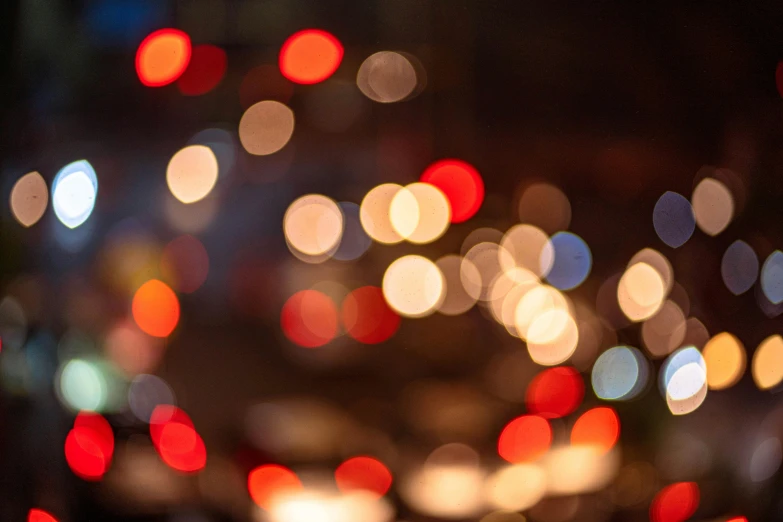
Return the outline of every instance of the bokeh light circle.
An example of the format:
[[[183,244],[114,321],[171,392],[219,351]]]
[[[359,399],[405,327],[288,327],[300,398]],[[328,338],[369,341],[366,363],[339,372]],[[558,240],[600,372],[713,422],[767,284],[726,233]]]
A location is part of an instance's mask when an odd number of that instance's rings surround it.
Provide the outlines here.
[[[388,468],[376,458],[365,456],[357,456],[349,459],[340,464],[335,471],[335,480],[338,487],[343,493],[358,490],[370,492],[379,497],[386,495],[392,484],[392,475]]]
[[[59,522],[54,516],[47,512],[41,509],[33,508],[28,513],[27,522]]]
[[[291,81],[301,84],[312,84],[320,82],[326,79],[336,71],[342,60],[344,52],[343,47],[339,40],[331,34],[325,31],[316,29],[306,29],[291,35],[282,46],[279,56],[279,64],[281,73]]]
[[[451,223],[457,223],[464,222],[477,213],[484,199],[484,182],[478,171],[471,165],[464,161],[456,159],[445,159],[436,162],[427,167],[421,176],[420,181],[434,185],[445,194],[451,204]]]
[[[657,270],[646,263],[640,262],[631,266],[623,273],[618,284],[617,293],[617,300],[620,308],[627,318],[634,322],[638,322],[652,317],[663,305],[666,294],[666,284]]]
[[[80,160],[64,166],[54,178],[51,188],[51,196],[53,208],[58,220],[69,228],[76,228],[85,222],[93,212],[98,192],[98,183],[96,174],[91,164],[85,160]]]
[[[773,304],[778,304],[783,303],[783,252],[777,250],[768,256],[763,265],[761,271],[760,280],[761,288],[766,298]]]
[[[10,195],[10,206],[12,214],[19,224],[25,227],[29,227],[38,222],[45,212],[49,201],[48,194],[48,190],[45,179],[37,172],[31,172],[24,175],[15,182]]]
[[[389,183],[377,186],[370,190],[363,199],[360,206],[360,221],[366,233],[375,241],[384,244],[395,244],[400,242],[404,239],[395,229],[392,225],[390,217],[390,209],[391,203],[397,193],[404,189],[400,185]]]
[[[167,168],[166,177],[168,186],[172,194],[180,201],[187,204],[199,201],[206,197],[213,190],[218,178],[218,160],[210,147],[202,145],[190,145],[181,149],[172,156]]]
[[[503,269],[507,271],[515,267],[523,268],[541,277],[547,276],[555,260],[553,245],[544,231],[535,226],[527,224],[519,224],[512,227],[504,234],[500,244],[503,250],[500,251],[500,262]],[[541,259],[550,262],[542,264]]]
[[[415,90],[418,82],[416,71],[412,63],[402,54],[391,51],[383,51],[373,54],[364,60],[358,70],[356,83],[361,92],[370,99],[379,103],[390,103],[402,101],[409,97]]]
[[[498,453],[501,458],[512,463],[518,463],[536,460],[548,450],[552,441],[552,430],[547,419],[537,415],[524,415],[514,419],[503,428],[498,439]]]
[[[507,510],[508,512],[496,512],[482,518],[480,522],[525,522],[525,518],[520,514],[515,512],[533,507],[543,498],[546,492],[546,474],[540,465],[521,463],[501,468],[487,478],[485,486],[485,496],[492,507]]]
[[[288,339],[300,346],[307,348],[316,348],[324,345],[332,340],[338,334],[338,316],[336,306],[333,300],[325,294],[316,290],[304,290],[296,293],[287,300],[282,309],[280,319],[281,328]]]
[[[365,344],[377,344],[385,341],[392,337],[399,327],[400,317],[387,305],[381,288],[372,286],[365,286],[352,291],[344,298],[341,308],[341,320],[346,333],[358,341]]]
[[[588,276],[592,267],[592,258],[590,250],[585,241],[575,234],[568,232],[558,232],[550,238],[552,249],[542,249],[540,260],[540,273],[546,273],[546,279],[553,286],[561,290],[570,290],[580,285]]]
[[[422,244],[433,242],[444,234],[449,226],[451,211],[448,199],[440,189],[428,183],[414,183],[406,186],[398,191],[391,200],[389,211],[389,218],[392,226],[396,233],[411,243]]]
[[[752,361],[752,376],[758,388],[763,390],[773,388],[780,384],[783,379],[783,338],[779,335],[771,335],[761,342],[754,353]]]
[[[584,384],[581,375],[572,367],[565,366],[547,369],[541,372],[529,383],[526,393],[525,400],[528,411],[546,418],[555,418],[567,416],[578,408],[584,398]]]
[[[107,400],[108,386],[106,380],[98,367],[90,361],[79,359],[72,359],[65,364],[59,374],[59,386],[60,396],[67,406],[76,411],[98,411],[103,409]]]
[[[683,522],[689,519],[696,511],[698,507],[700,498],[700,493],[698,485],[694,482],[681,482],[667,486],[658,492],[652,502],[650,509],[650,518],[651,522]]]
[[[597,397],[606,400],[629,400],[638,395],[645,387],[649,378],[649,366],[645,358],[637,349],[626,346],[617,346],[607,350],[598,357],[593,365],[591,380],[593,389]]]
[[[155,337],[166,337],[170,335],[178,324],[180,316],[180,307],[178,298],[171,288],[161,281],[153,279],[145,283],[135,292],[132,303],[132,314],[136,323],[143,332]]]
[[[619,439],[620,431],[620,422],[617,413],[610,407],[598,407],[585,411],[576,421],[571,432],[571,445],[580,445],[591,446],[596,448],[603,453],[607,452],[613,448]]]
[[[759,259],[752,247],[742,240],[736,240],[727,248],[722,258],[721,265],[721,275],[724,283],[729,291],[735,295],[739,295],[749,290],[757,280],[759,272]]]
[[[417,255],[408,255],[399,258],[392,262],[384,274],[382,286],[384,297],[391,308],[401,315],[415,318],[430,315],[439,307],[444,298],[445,282],[443,275],[437,265],[428,259]]]
[[[317,258],[321,256],[330,256],[338,247],[343,234],[344,220],[343,214],[338,204],[326,196],[315,194],[309,194],[299,198],[290,204],[283,218],[283,228],[286,240],[290,248],[304,255]]]
[[[691,203],[684,197],[677,193],[668,191],[659,198],[653,210],[653,223],[656,234],[664,243],[673,248],[678,248],[690,239],[695,229],[696,221]]]
[[[227,57],[225,51],[217,46],[205,44],[196,46],[192,50],[191,59],[185,70],[178,80],[177,85],[182,94],[190,96],[202,95],[214,89],[222,80],[227,70]]]
[[[702,349],[702,354],[704,358],[707,370],[707,382],[710,389],[715,390],[726,389],[737,383],[744,373],[746,362],[746,355],[744,347],[737,337],[727,332],[722,332],[712,337]]]
[[[700,351],[692,346],[686,346],[674,352],[664,363],[661,368],[661,384],[669,409],[673,415],[684,415],[695,411],[703,402],[706,397],[708,388],[706,363]]]
[[[238,132],[241,144],[248,153],[255,155],[269,155],[280,151],[290,140],[294,132],[295,120],[293,111],[286,105],[277,101],[265,100],[254,104],[245,111],[239,123]]]
[[[252,470],[248,476],[248,490],[253,501],[261,508],[268,509],[272,506],[276,498],[296,492],[301,491],[303,487],[300,479],[292,470],[279,465],[269,464],[260,466]]]
[[[546,183],[535,183],[525,188],[520,198],[518,205],[518,213],[520,221],[537,227],[541,229],[548,234],[552,234],[568,229],[571,219],[572,212],[570,203],[566,195],[556,186]]]
[[[462,280],[477,282],[480,286],[481,275],[473,263],[455,254],[450,254],[440,258],[436,262],[444,277],[445,288],[443,301],[437,311],[445,315],[458,315],[466,312],[476,304],[478,292],[468,292]]]
[[[715,236],[724,230],[730,223],[734,213],[734,202],[732,194],[724,184],[714,178],[705,178],[695,187],[692,197],[692,204],[694,216],[697,224],[702,231],[711,236]]]
[[[148,35],[139,45],[136,55],[136,70],[139,78],[144,85],[150,87],[158,87],[170,84],[175,81],[185,72],[191,57],[191,41],[187,34],[179,30],[173,29],[160,29]]]

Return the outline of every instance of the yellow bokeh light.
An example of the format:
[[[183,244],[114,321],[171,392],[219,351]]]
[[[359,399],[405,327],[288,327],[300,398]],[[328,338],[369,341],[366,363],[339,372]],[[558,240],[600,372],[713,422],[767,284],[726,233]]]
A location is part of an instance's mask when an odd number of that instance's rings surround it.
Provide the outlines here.
[[[45,181],[39,172],[30,172],[19,178],[14,185],[10,195],[10,205],[11,211],[15,219],[24,227],[29,227],[38,222],[45,212],[48,204],[48,189]]]
[[[530,327],[528,332],[533,334],[537,338],[545,339],[545,342],[537,342],[528,338],[527,344],[528,352],[534,362],[541,365],[550,366],[561,364],[573,355],[579,342],[579,331],[576,323],[571,315],[566,310],[550,310],[539,315]]]
[[[769,389],[778,385],[783,379],[783,338],[779,335],[772,335],[764,340],[757,348],[752,361],[752,376],[757,386],[761,389]]]
[[[363,199],[360,208],[360,221],[365,231],[374,241],[385,244],[397,244],[405,239],[393,228],[390,218],[390,207],[395,195],[404,188],[400,185],[389,183],[377,186],[370,190]]]
[[[307,257],[297,256],[301,259],[312,262],[320,262],[331,256],[338,246],[343,233],[344,218],[339,206],[331,199],[323,195],[311,194],[300,197],[289,206],[284,216],[283,223],[284,232],[287,243],[294,254],[298,253]]]
[[[218,162],[213,152],[209,147],[202,145],[192,145],[183,148],[173,155],[168,165],[166,176],[168,186],[172,194],[180,201],[187,204],[196,202],[206,197],[212,190],[217,182],[218,174]]]
[[[451,254],[442,257],[435,263],[444,275],[445,289],[443,301],[438,309],[439,312],[445,315],[458,315],[466,312],[475,305],[477,299],[466,291],[462,281],[464,272],[466,280],[480,280],[480,274],[472,262],[464,260],[461,256],[455,254]]]
[[[658,272],[665,284],[667,294],[671,291],[674,283],[674,272],[671,264],[665,256],[657,250],[650,248],[644,248],[635,254],[628,263],[626,267],[630,267],[638,263],[644,263],[651,266]]]
[[[554,261],[554,253],[552,245],[546,233],[538,227],[526,224],[512,226],[501,239],[500,245],[503,249],[501,252],[500,263],[505,270],[515,267],[523,268],[532,272],[540,277],[545,276],[551,268]]]
[[[361,64],[357,76],[357,85],[363,94],[372,100],[381,103],[389,103],[401,101],[411,95],[416,88],[418,83],[416,71],[412,63],[402,54],[389,51],[381,51],[370,56]]]
[[[568,313],[569,305],[564,295],[559,291],[553,287],[546,285],[538,285],[523,294],[514,311],[514,324],[518,335],[523,339],[528,340],[529,331],[536,320],[541,315],[554,310],[560,310]],[[537,327],[540,332],[545,323],[543,323]],[[548,318],[554,319],[555,315]]]
[[[256,103],[247,109],[240,120],[238,133],[241,143],[247,152],[254,155],[269,155],[281,150],[289,141],[293,133],[295,120],[293,111],[281,102],[270,100],[266,100]]]
[[[707,382],[710,389],[717,390],[729,388],[738,382],[744,372],[746,364],[746,355],[744,347],[737,337],[727,332],[722,332],[711,338],[703,348],[702,353],[707,369]]]
[[[537,276],[528,270],[521,268],[510,268],[512,269],[500,273],[491,284],[489,292],[489,298],[488,302],[490,311],[497,322],[507,327],[514,325],[514,309],[508,310],[509,306],[506,303],[506,298],[510,292],[520,288],[523,292],[514,292],[517,297],[517,303],[525,291],[532,289],[539,284],[539,280]],[[504,318],[504,306],[507,310]]]
[[[732,194],[724,184],[714,178],[705,178],[695,187],[692,197],[692,205],[696,223],[702,231],[711,236],[715,236],[724,230],[730,224],[734,211],[734,202]]]
[[[628,268],[620,279],[617,292],[618,304],[623,312],[630,320],[638,322],[646,319],[654,315],[662,305],[666,295],[665,283],[658,271],[648,264],[641,262],[633,265]]]
[[[438,266],[429,259],[416,255],[408,255],[397,259],[388,267],[384,275],[382,285],[383,294],[389,306],[401,315],[409,317],[422,317],[433,313],[441,304],[445,295],[445,279]]]
[[[392,198],[389,209],[389,218],[392,226],[399,235],[412,243],[421,244],[432,242],[444,234],[449,225],[451,217],[450,203],[441,190],[428,183],[413,183],[398,191]]]
[[[501,468],[488,477],[485,486],[485,494],[489,505],[496,509],[502,509],[512,511],[519,511],[527,509],[538,503],[543,497],[546,492],[546,472],[537,464],[517,464]]]

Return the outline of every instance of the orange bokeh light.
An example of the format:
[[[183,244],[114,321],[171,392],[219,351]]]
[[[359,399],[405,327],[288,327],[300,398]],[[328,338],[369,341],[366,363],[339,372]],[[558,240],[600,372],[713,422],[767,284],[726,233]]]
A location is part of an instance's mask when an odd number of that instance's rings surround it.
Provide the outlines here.
[[[34,508],[29,511],[27,519],[27,522],[59,522],[56,518],[49,513],[45,511],[40,509]]]
[[[166,337],[171,334],[177,325],[180,315],[180,308],[178,299],[174,292],[167,285],[161,281],[153,279],[143,284],[135,293],[132,303],[132,314],[139,328],[147,334],[157,337]]]
[[[176,81],[185,71],[191,58],[191,42],[187,34],[179,30],[173,29],[160,29],[148,35],[141,43],[138,48],[135,61],[137,74],[144,85],[150,87],[160,87]]]
[[[335,471],[335,479],[338,487],[341,491],[346,492],[357,490],[362,490],[376,493],[379,497],[385,495],[391,487],[392,481],[392,475],[388,468],[380,461],[371,457],[362,456],[351,458],[343,462]]]
[[[572,428],[571,437],[571,443],[574,445],[589,445],[599,448],[603,452],[609,451],[617,442],[619,438],[620,428],[619,418],[614,410],[610,407],[598,407],[589,410],[582,414],[577,420]]]
[[[456,159],[444,159],[430,165],[421,176],[420,181],[434,185],[445,194],[451,204],[451,223],[458,223],[463,222],[475,215],[484,200],[484,186],[483,179],[475,168],[466,162]]]
[[[747,517],[742,516],[739,516],[731,518],[727,520],[725,521],[727,522],[749,522]]]
[[[293,491],[297,491],[303,488],[301,481],[294,472],[289,469],[282,466],[269,464],[260,466],[252,470],[248,476],[248,489],[251,497],[256,504],[265,509],[269,508],[275,496]]]
[[[190,96],[202,95],[210,91],[218,85],[225,75],[227,67],[227,57],[225,51],[218,47],[204,44],[193,48],[189,64],[178,80],[177,85],[182,94]]]
[[[514,419],[503,428],[498,440],[498,454],[504,459],[512,463],[519,463],[534,460],[546,452],[550,447],[552,440],[552,430],[547,420],[537,415],[524,415]]]
[[[329,342],[337,335],[338,325],[337,309],[332,299],[323,293],[315,290],[305,290],[296,293],[287,300],[281,312],[280,322],[282,330],[288,339],[300,346],[308,348],[314,348],[322,346]]]
[[[316,29],[307,29],[298,32],[289,37],[283,45],[279,57],[279,65],[282,74],[291,81],[301,84],[312,84],[320,82],[326,79],[336,71],[342,60],[344,52],[343,47],[339,40],[331,34],[325,31]]]
[[[341,308],[341,319],[346,332],[352,337],[363,344],[375,344],[380,343],[392,337],[399,327],[401,317],[391,309],[386,302],[381,288],[372,286],[365,286],[352,291],[344,298]]]
[[[526,394],[526,404],[529,411],[547,418],[556,418],[565,416],[573,412],[581,403],[584,396],[584,385],[582,377],[574,368],[564,366],[547,369],[541,372],[530,382]]]
[[[695,512],[699,504],[700,494],[698,485],[694,482],[679,482],[665,487],[656,495],[652,502],[650,509],[650,518],[651,522],[682,522],[690,518]]]

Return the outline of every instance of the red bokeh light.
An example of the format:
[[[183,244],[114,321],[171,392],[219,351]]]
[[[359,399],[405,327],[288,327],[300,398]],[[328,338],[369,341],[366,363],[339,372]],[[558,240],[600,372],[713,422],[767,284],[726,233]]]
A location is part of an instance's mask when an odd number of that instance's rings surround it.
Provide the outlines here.
[[[27,522],[59,522],[54,516],[49,513],[45,511],[40,509],[34,508],[29,511],[27,519]]]
[[[544,454],[550,447],[552,440],[552,430],[547,420],[537,415],[524,415],[514,419],[504,427],[498,439],[498,454],[504,459],[512,463],[519,463],[534,460]]]
[[[619,418],[615,411],[610,407],[598,407],[589,410],[582,414],[577,420],[572,428],[571,437],[571,443],[574,445],[589,445],[597,447],[605,452],[610,450],[618,442],[620,431],[620,425]]]
[[[178,423],[194,429],[194,425],[188,414],[176,406],[163,404],[155,407],[150,417],[150,435],[152,440],[155,445],[159,445],[162,430],[165,425],[169,423]]]
[[[370,344],[376,344],[387,340],[392,337],[399,327],[401,319],[387,304],[381,288],[372,286],[366,286],[354,290],[347,295],[343,301],[341,308],[341,317],[344,329],[349,335],[361,343]]]
[[[83,411],[78,414],[74,422],[74,429],[79,430],[88,430],[92,432],[91,438],[99,447],[106,461],[109,462],[113,456],[114,446],[114,435],[111,427],[107,420],[99,414],[92,412]]]
[[[259,506],[265,509],[269,508],[275,496],[289,492],[301,490],[303,487],[301,481],[294,472],[289,469],[279,465],[262,465],[252,470],[248,476],[248,490],[253,501]]]
[[[484,200],[484,185],[483,180],[477,170],[471,165],[461,160],[455,159],[444,159],[431,164],[423,173],[419,180],[437,186],[447,197],[451,206],[451,223],[457,223],[464,222],[476,214]]]
[[[529,411],[547,418],[563,417],[575,411],[582,401],[584,396],[584,384],[581,376],[573,367],[556,367],[542,371],[530,382],[526,394],[526,404]]]
[[[308,348],[314,348],[322,346],[329,342],[337,335],[338,327],[337,309],[332,299],[326,295],[316,290],[305,290],[296,293],[287,300],[281,312],[281,328],[288,339],[300,346]]]
[[[166,337],[171,334],[177,325],[180,315],[180,308],[177,296],[166,284],[161,281],[153,279],[143,284],[134,295],[132,303],[132,314],[139,328],[147,334],[157,337]]]
[[[196,237],[185,234],[174,239],[166,245],[161,256],[160,267],[165,279],[170,282],[171,286],[178,291],[185,293],[191,293],[197,290],[206,280],[209,270],[209,259],[207,251],[201,242]]]
[[[85,480],[94,481],[100,480],[108,469],[109,461],[103,451],[104,443],[98,435],[91,428],[76,428],[71,430],[66,437],[64,449],[66,461],[73,473]]]
[[[185,412],[175,406],[167,405],[159,405],[153,410],[150,420],[150,436],[157,451],[163,461],[172,468],[178,471],[189,473],[201,470],[205,466],[207,457],[205,445],[201,437],[196,431],[190,418]]]
[[[136,69],[139,78],[145,86],[158,87],[169,84],[177,80],[185,72],[191,57],[191,42],[187,34],[179,30],[173,29],[161,29],[148,35],[141,43],[138,48],[135,61]]]
[[[731,518],[727,520],[725,521],[727,522],[749,522],[747,518],[747,517],[742,516],[738,516],[736,517]]]
[[[650,509],[650,518],[651,522],[682,522],[690,518],[695,512],[699,504],[700,494],[699,489],[697,484],[693,482],[681,482],[667,486],[660,491],[658,493],[653,500]]]
[[[342,45],[338,39],[326,31],[314,29],[307,29],[298,32],[289,37],[282,46],[279,57],[280,72],[291,81],[301,84],[312,84],[320,82],[326,79],[336,71],[342,60],[344,51]]]
[[[177,82],[178,88],[182,94],[192,96],[205,94],[217,86],[224,77],[227,67],[227,57],[225,51],[218,47],[206,44],[194,47],[188,66]]]
[[[362,490],[376,493],[379,497],[385,495],[391,487],[392,481],[392,475],[388,468],[380,461],[371,457],[360,456],[351,458],[343,462],[335,471],[335,477],[338,488],[344,492],[356,490]]]

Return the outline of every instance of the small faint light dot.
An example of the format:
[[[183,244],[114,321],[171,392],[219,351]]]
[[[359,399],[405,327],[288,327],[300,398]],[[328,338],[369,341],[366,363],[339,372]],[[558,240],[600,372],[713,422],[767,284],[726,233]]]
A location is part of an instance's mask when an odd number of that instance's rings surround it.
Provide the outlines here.
[[[295,473],[289,469],[282,466],[269,464],[260,466],[252,470],[248,476],[248,489],[251,497],[258,506],[265,509],[269,509],[275,501],[275,497],[279,497],[300,491],[303,489],[302,483]]]
[[[620,431],[620,422],[617,414],[611,407],[599,407],[588,410],[578,418],[573,427],[571,433],[571,445],[585,445],[597,447],[601,452],[608,452],[618,442]]]
[[[428,183],[414,183],[408,185],[397,192],[392,199],[389,210],[391,225],[400,236],[412,243],[421,244],[433,242],[445,233],[450,223],[451,211],[449,201],[441,190]]]
[[[546,474],[540,466],[535,464],[515,464],[515,465],[503,467],[488,477],[485,488],[489,503],[495,508],[515,511],[528,509],[538,503],[546,492]],[[514,521],[525,522],[525,518],[515,512],[516,518],[507,518],[489,515],[483,518],[481,522],[510,522]]]
[[[291,81],[302,84],[312,84],[320,82],[331,76],[337,69],[342,61],[344,50],[339,40],[326,31],[314,29],[307,29],[298,32],[289,37],[282,46],[279,57],[279,65],[282,74]]]
[[[390,51],[380,51],[366,58],[359,68],[356,83],[363,94],[372,100],[381,103],[391,103],[401,101],[411,95],[417,86],[417,77],[415,68],[409,60],[402,54]]]
[[[401,315],[408,317],[421,317],[432,314],[440,305],[444,297],[445,284],[443,275],[437,265],[428,259],[417,255],[408,255],[397,259],[388,267],[384,275],[382,286],[385,299],[391,308]]]
[[[519,218],[522,223],[527,223],[543,229],[546,233],[551,234],[568,229],[571,219],[571,205],[565,194],[557,187],[547,183],[534,183],[525,189],[519,201],[518,208]]]
[[[45,212],[48,204],[48,189],[45,181],[41,175],[37,172],[31,172],[26,174],[17,180],[12,189],[10,197],[10,205],[11,211],[15,219],[24,227],[29,227],[38,222]]]
[[[707,381],[710,389],[717,390],[729,388],[738,382],[744,372],[746,364],[746,358],[745,349],[741,342],[733,335],[727,332],[721,332],[709,340],[702,350],[707,369]]]
[[[550,447],[552,440],[552,430],[547,420],[537,415],[524,415],[514,419],[505,426],[498,439],[498,454],[507,461],[513,463],[520,463],[535,460],[544,454]]]
[[[477,300],[475,293],[467,291],[463,282],[463,278],[469,281],[477,281],[480,286],[481,276],[474,264],[455,254],[450,254],[439,259],[436,264],[441,271],[444,277],[445,288],[443,301],[437,311],[445,315],[458,315],[466,312],[476,304]]]
[[[693,209],[690,202],[680,194],[670,191],[663,194],[656,203],[653,213],[653,223],[656,234],[664,243],[673,248],[678,248],[688,241],[694,232],[696,223]]]
[[[333,257],[338,260],[343,261],[352,261],[358,259],[368,250],[372,243],[371,239],[367,234],[362,227],[360,219],[360,207],[354,203],[350,202],[340,202],[339,205],[344,218],[344,228],[339,245]]]
[[[73,359],[65,364],[59,376],[59,388],[64,401],[72,410],[96,411],[102,409],[107,399],[107,384],[99,368],[90,362],[79,359]]]
[[[139,420],[146,423],[150,423],[153,412],[158,406],[163,405],[176,406],[176,400],[173,392],[164,380],[154,375],[143,374],[135,377],[128,388],[128,404],[131,411]]]
[[[757,348],[753,356],[752,365],[752,372],[753,378],[757,386],[762,390],[772,388],[778,385],[783,379],[783,338],[779,335],[772,335],[764,340]]]
[[[557,367],[541,371],[528,385],[525,400],[528,411],[546,418],[553,418],[564,417],[577,409],[583,400],[584,394],[584,385],[582,377],[573,367]]]
[[[651,266],[645,263],[636,263],[628,268],[619,280],[617,291],[617,298],[620,308],[627,318],[636,322],[650,318],[660,309],[664,302],[666,289],[665,284],[660,274]]]
[[[338,333],[338,321],[336,305],[330,297],[316,290],[303,290],[295,294],[288,299],[282,309],[280,320],[282,330],[288,339],[300,346],[308,348],[316,348],[324,345],[331,341]]]
[[[741,240],[736,240],[727,248],[723,256],[721,264],[721,273],[723,281],[727,288],[735,295],[739,295],[749,290],[753,285],[758,277],[759,271],[759,262],[758,257],[752,247]]]
[[[515,267],[523,268],[541,277],[547,276],[555,260],[553,245],[545,232],[536,226],[525,224],[520,224],[512,227],[505,233],[499,245],[509,254],[501,256],[500,261],[505,271]],[[542,263],[542,259],[549,262]]]
[[[301,254],[306,257],[297,256],[304,261],[319,262],[323,261],[332,255],[338,247],[343,234],[344,216],[339,206],[331,199],[325,196],[313,194],[300,197],[289,206],[283,218],[283,227],[286,240],[292,252]]]
[[[734,211],[734,202],[732,194],[726,186],[718,180],[710,178],[705,178],[695,187],[692,197],[692,205],[696,223],[702,231],[711,236],[715,236],[724,230],[731,221]]]
[[[682,345],[687,329],[686,318],[679,306],[671,300],[666,300],[652,317],[648,318],[642,325],[642,339],[647,350],[653,357],[664,357]]]
[[[52,183],[52,203],[55,214],[60,221],[69,228],[75,228],[81,225],[90,217],[95,205],[98,188],[97,176],[91,164],[85,160],[80,160],[64,166],[57,174]]]
[[[382,288],[371,286],[365,286],[352,291],[343,300],[341,308],[341,318],[345,331],[356,340],[365,344],[375,344],[383,342],[392,337],[399,327],[400,317],[389,307],[384,299]]]
[[[591,381],[596,396],[605,400],[629,400],[637,396],[646,386],[649,376],[649,367],[645,358],[637,349],[626,346],[617,346],[607,350],[598,357],[593,367]]]
[[[226,73],[227,65],[227,57],[225,51],[217,46],[205,44],[193,48],[190,61],[184,72],[179,78],[177,85],[182,94],[190,96],[202,95],[214,89],[221,81]]]
[[[478,171],[471,165],[461,160],[455,159],[444,159],[431,164],[421,175],[420,181],[434,185],[445,194],[451,204],[451,223],[457,223],[464,222],[477,213],[484,199],[484,182]]]
[[[659,491],[653,500],[650,509],[650,518],[651,522],[683,522],[690,518],[696,511],[698,507],[700,498],[699,486],[693,482],[680,482],[667,486]]]
[[[569,232],[557,232],[551,239],[552,249],[542,249],[540,260],[540,273],[546,273],[546,278],[549,283],[561,290],[570,290],[580,285],[590,273],[592,265],[592,259],[589,247],[579,236]],[[547,272],[546,267],[551,267]]]
[[[166,176],[168,186],[172,194],[180,201],[184,203],[193,203],[203,199],[211,192],[217,182],[218,174],[218,162],[213,152],[209,147],[202,145],[191,145],[181,149],[173,155],[168,165]]]
[[[178,79],[185,71],[191,58],[191,44],[190,39],[186,33],[175,29],[162,29],[149,34],[139,45],[136,55],[136,70],[140,80],[147,87],[160,87],[171,83]]]
[[[28,515],[27,522],[59,522],[54,516],[47,512],[43,510],[34,508],[29,511]]]
[[[392,482],[392,475],[388,468],[381,462],[375,458],[363,456],[348,459],[338,466],[335,472],[335,478],[338,488],[344,493],[356,490],[361,490],[371,492],[380,497],[386,494],[391,486]]]
[[[266,100],[256,103],[247,109],[240,120],[238,131],[240,141],[247,152],[254,155],[268,155],[279,151],[289,142],[293,134],[295,122],[294,114],[292,110],[281,102]]]
[[[760,281],[762,290],[767,299],[773,304],[779,304],[783,302],[783,252],[776,250],[767,258],[762,267]]]
[[[780,468],[783,457],[783,451],[780,440],[775,437],[771,437],[760,443],[755,449],[752,455],[749,468],[749,473],[750,479],[754,482],[762,482],[772,477]]]
[[[161,272],[175,290],[185,293],[191,293],[197,290],[206,281],[209,270],[209,257],[204,246],[196,237],[189,235],[183,235],[174,239],[167,244],[161,256],[160,266]]]
[[[389,183],[377,186],[370,190],[365,196],[360,206],[360,221],[366,233],[375,241],[385,244],[395,244],[403,241],[403,237],[395,231],[390,219],[390,205],[395,196],[403,187],[396,184]]]
[[[153,279],[143,284],[134,295],[132,303],[132,314],[139,328],[146,333],[155,337],[166,337],[171,334],[178,324],[180,315],[180,308],[179,301],[176,295],[166,284],[161,281]]]

